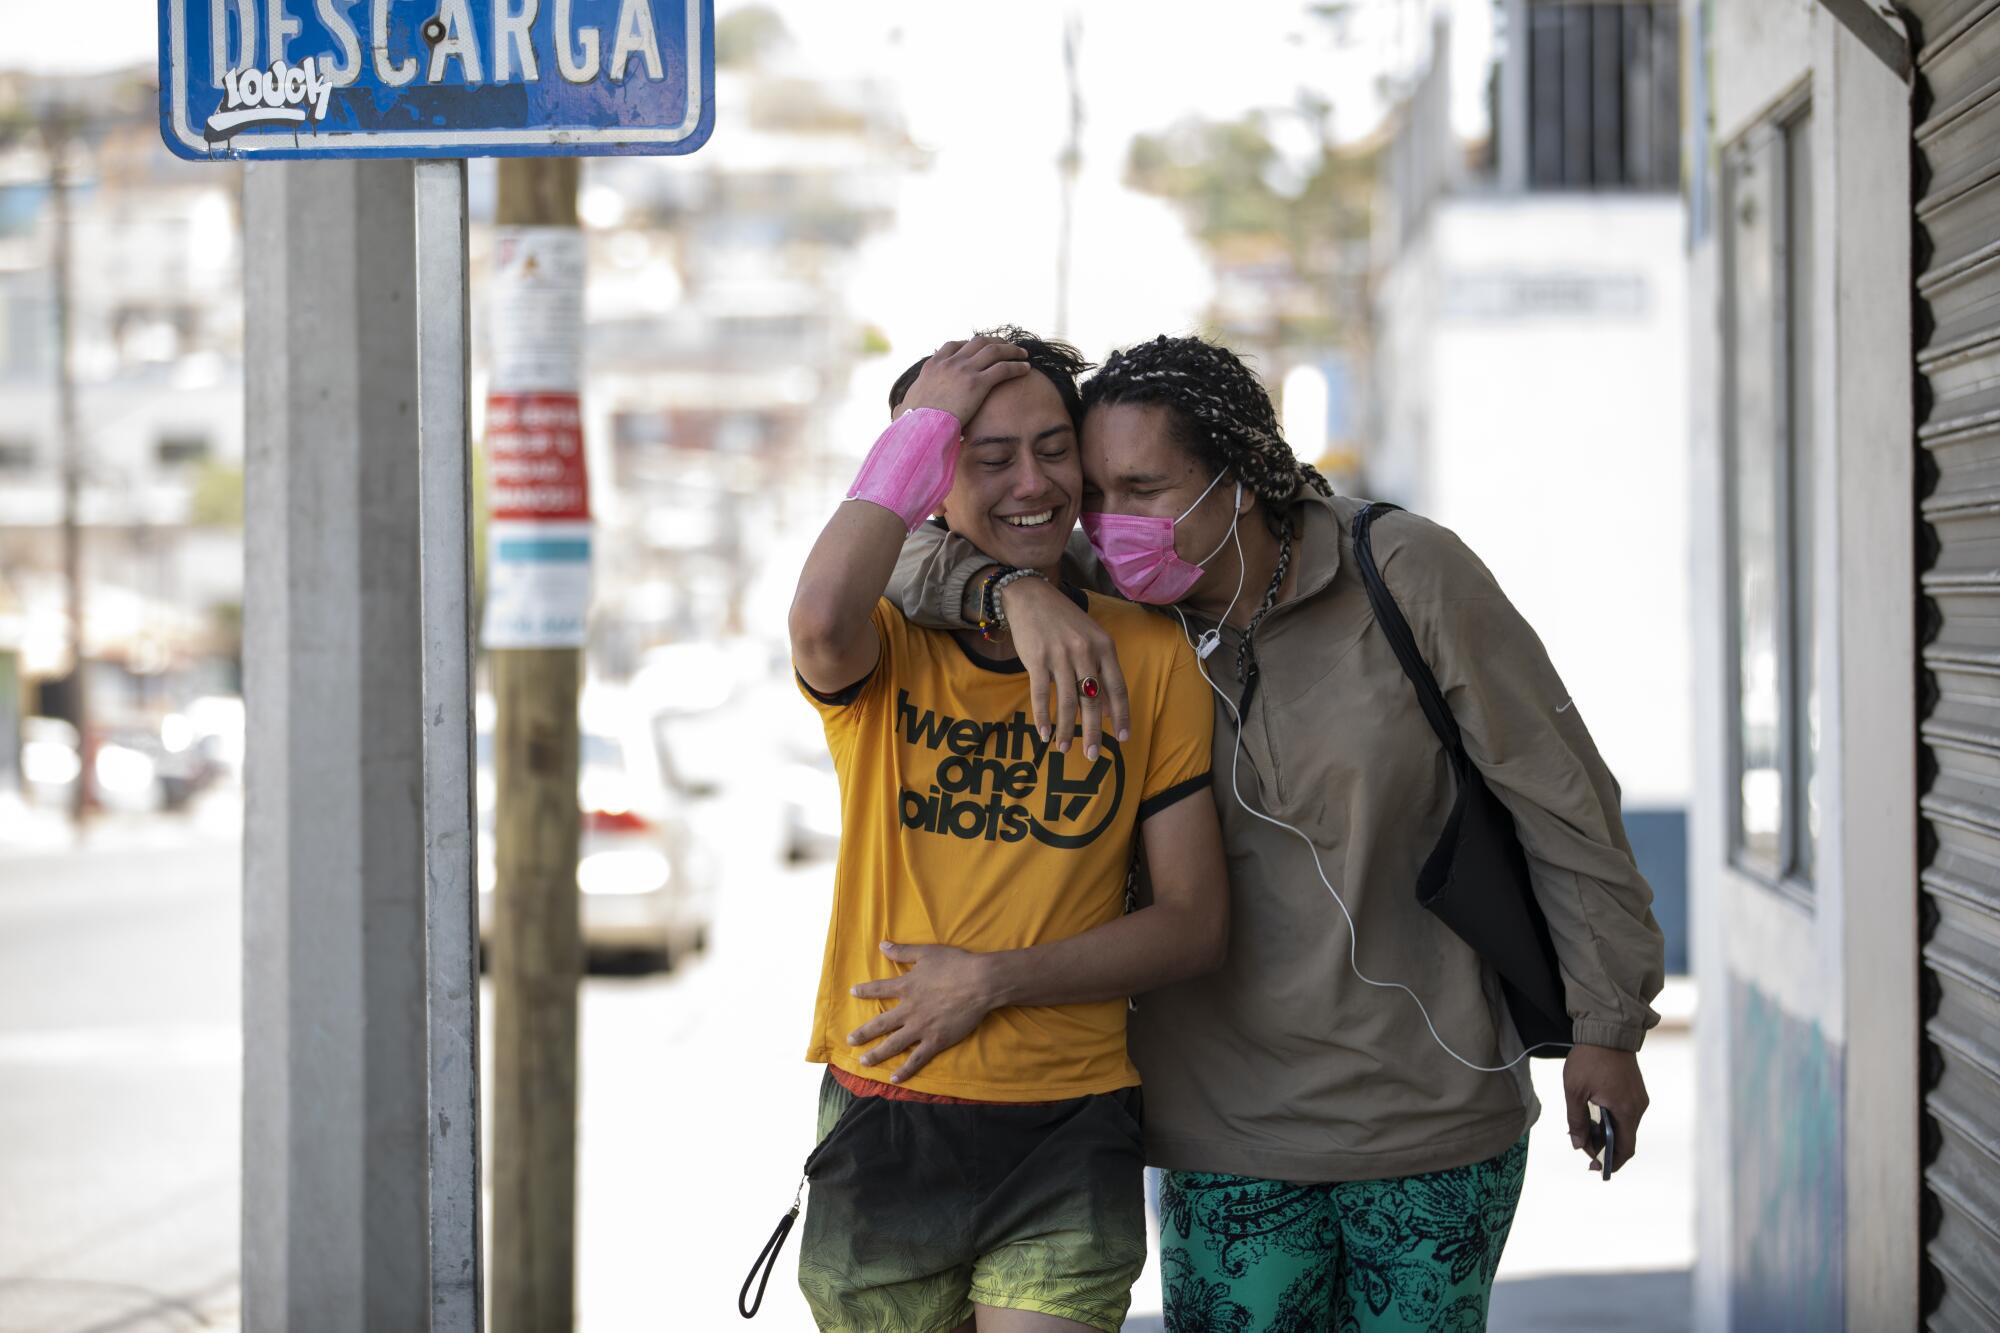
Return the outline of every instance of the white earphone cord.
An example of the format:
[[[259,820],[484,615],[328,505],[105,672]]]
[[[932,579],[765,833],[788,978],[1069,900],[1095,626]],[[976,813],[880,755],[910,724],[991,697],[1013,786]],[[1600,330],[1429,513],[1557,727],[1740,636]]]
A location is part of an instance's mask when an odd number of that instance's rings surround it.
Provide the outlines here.
[[[1475,1072],[1492,1073],[1507,1072],[1538,1049],[1571,1045],[1563,1042],[1542,1042],[1526,1048],[1512,1060],[1497,1066],[1483,1066],[1461,1056],[1439,1033],[1423,1001],[1414,990],[1401,982],[1376,980],[1362,972],[1358,964],[1358,933],[1350,910],[1324,870],[1316,843],[1305,832],[1250,805],[1240,792],[1239,775],[1243,747],[1243,720],[1237,703],[1211,679],[1205,668],[1205,658],[1219,642],[1219,630],[1206,631],[1198,645],[1188,629],[1186,618],[1177,604],[1174,608],[1185,637],[1197,654],[1197,670],[1234,716],[1237,731],[1232,745],[1231,790],[1239,805],[1253,817],[1290,832],[1306,844],[1320,878],[1338,906],[1347,925],[1349,937],[1349,965],[1357,978],[1370,987],[1403,991],[1416,1004],[1433,1039],[1448,1056]],[[1239,533],[1233,520],[1232,527],[1239,570],[1238,590],[1218,623],[1225,623],[1240,596],[1246,574]]]

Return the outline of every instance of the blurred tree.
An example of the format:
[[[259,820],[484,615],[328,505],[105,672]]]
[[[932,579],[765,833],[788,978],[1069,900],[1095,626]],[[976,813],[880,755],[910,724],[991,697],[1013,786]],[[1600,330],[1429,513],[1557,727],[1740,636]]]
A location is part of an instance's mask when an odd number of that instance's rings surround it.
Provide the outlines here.
[[[756,67],[768,55],[791,41],[790,33],[782,17],[773,9],[763,4],[752,4],[722,17],[716,24],[714,35],[714,60],[719,68]]]
[[[1128,149],[1125,179],[1132,188],[1175,202],[1225,280],[1234,271],[1254,270],[1260,286],[1295,290],[1273,292],[1271,326],[1246,332],[1272,342],[1335,341],[1358,333],[1366,318],[1366,262],[1376,165],[1373,149],[1341,147],[1332,138],[1330,105],[1322,98],[1303,94],[1293,112],[1251,112],[1233,121],[1185,120],[1161,132],[1136,136]],[[1306,129],[1304,152],[1281,152],[1273,133],[1278,116],[1294,116]],[[1218,310],[1215,320],[1227,332],[1233,318]]]
[[[208,609],[207,638],[206,650],[209,654],[227,663],[229,674],[228,685],[234,692],[241,692],[243,640],[243,616],[241,603],[233,601],[215,604]]]
[[[861,328],[859,333],[858,354],[863,357],[873,357],[885,355],[892,350],[892,345],[885,332],[875,323],[866,323]]]
[[[189,521],[196,526],[242,528],[244,516],[244,474],[241,465],[209,459],[202,463],[194,479],[191,496]]]

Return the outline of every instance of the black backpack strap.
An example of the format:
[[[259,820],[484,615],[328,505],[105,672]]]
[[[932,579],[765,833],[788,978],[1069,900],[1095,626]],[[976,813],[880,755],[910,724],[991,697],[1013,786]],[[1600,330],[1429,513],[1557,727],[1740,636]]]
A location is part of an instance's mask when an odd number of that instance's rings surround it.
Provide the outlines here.
[[[1357,515],[1353,524],[1353,544],[1362,581],[1376,619],[1418,695],[1426,716],[1448,753],[1457,759],[1465,754],[1459,728],[1401,610],[1383,581],[1373,555],[1370,531],[1376,518],[1387,512],[1400,512],[1399,507],[1385,502],[1372,502]]]

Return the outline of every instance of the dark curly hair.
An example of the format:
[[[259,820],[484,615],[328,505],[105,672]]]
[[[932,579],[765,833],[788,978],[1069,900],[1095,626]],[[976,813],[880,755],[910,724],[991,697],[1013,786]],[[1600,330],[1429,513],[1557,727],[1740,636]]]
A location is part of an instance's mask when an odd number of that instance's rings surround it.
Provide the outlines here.
[[[1332,485],[1310,464],[1300,461],[1283,438],[1272,401],[1257,375],[1231,350],[1196,336],[1161,337],[1115,352],[1082,388],[1084,408],[1124,403],[1161,405],[1167,409],[1173,437],[1214,473],[1232,473],[1263,502],[1266,518],[1276,532],[1282,523],[1285,505],[1304,487],[1332,496]]]
[[[992,338],[1018,346],[1028,352],[1028,364],[1048,378],[1058,391],[1075,427],[1080,431],[1085,408],[1078,386],[1078,377],[1093,366],[1074,346],[1062,341],[1042,338],[1013,325],[1004,325],[978,332],[977,336]],[[892,414],[900,404],[930,358],[928,354],[908,367],[896,380],[890,391],[888,401]]]

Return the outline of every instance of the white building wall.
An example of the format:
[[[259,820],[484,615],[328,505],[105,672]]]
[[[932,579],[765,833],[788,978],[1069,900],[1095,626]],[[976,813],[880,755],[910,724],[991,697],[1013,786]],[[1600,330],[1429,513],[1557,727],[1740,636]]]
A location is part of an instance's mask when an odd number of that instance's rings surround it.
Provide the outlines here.
[[[1691,59],[1705,59],[1694,39],[1706,14],[1714,142],[1697,135],[1700,150],[1730,144],[1803,88],[1811,94],[1813,398],[1815,657],[1821,682],[1819,776],[1823,825],[1810,902],[1774,892],[1731,863],[1730,628],[1721,253],[1719,218],[1692,253],[1695,790],[1689,839],[1696,970],[1701,990],[1695,1327],[1734,1333],[1909,1328],[1916,1322],[1916,1018],[1913,547],[1908,89],[1811,0],[1711,0],[1688,4]]]
[[[1681,203],[1673,196],[1590,193],[1495,193],[1442,196],[1381,277],[1377,296],[1381,433],[1366,459],[1366,493],[1405,505],[1457,531],[1485,562],[1545,643],[1623,791],[1626,825],[1667,935],[1669,970],[1686,970],[1689,956],[1686,817],[1692,785],[1692,690],[1689,649],[1687,276]]]
[[[1686,278],[1680,202],[1673,197],[1532,194],[1450,199],[1434,210],[1429,241],[1433,317],[1427,322],[1421,486],[1426,513],[1465,537],[1540,633],[1632,806],[1684,810],[1692,777],[1688,640]]]

